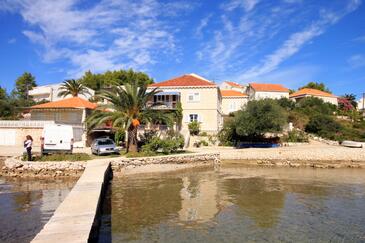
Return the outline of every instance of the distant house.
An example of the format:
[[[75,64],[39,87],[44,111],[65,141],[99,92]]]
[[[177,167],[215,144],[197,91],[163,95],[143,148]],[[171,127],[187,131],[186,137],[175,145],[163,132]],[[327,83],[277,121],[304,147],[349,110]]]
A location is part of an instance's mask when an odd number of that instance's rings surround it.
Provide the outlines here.
[[[267,98],[272,99],[289,98],[289,89],[280,84],[275,84],[255,83],[250,83],[247,89],[247,93],[249,97],[250,100],[256,100],[265,99]]]
[[[53,84],[41,86],[34,87],[33,89],[29,91],[29,95],[32,97],[35,102],[45,101],[49,101],[49,102],[61,100],[65,98],[69,98],[72,96],[70,95],[66,97],[60,97],[58,96],[61,91],[60,89],[62,84],[63,83],[58,83],[60,84]],[[79,97],[80,97],[87,100],[91,98],[95,93],[95,91],[91,89],[88,88],[90,94],[84,95],[79,95]]]
[[[323,100],[325,102],[332,103],[330,104],[338,105],[338,97],[330,93],[315,89],[307,88],[303,88],[294,93],[290,95],[290,99],[291,99],[297,102],[298,101],[306,97],[316,97]]]
[[[97,106],[96,104],[79,97],[73,97],[60,100],[37,105],[31,107],[31,121],[52,121],[57,124],[63,124],[72,125],[74,130],[74,136],[75,142],[80,142],[84,147],[86,144],[87,136],[86,132],[86,127],[85,123],[86,119]]]
[[[357,102],[358,104],[357,109],[361,111],[364,111],[365,109],[365,99],[363,98],[362,98],[358,101]]]
[[[244,93],[246,92],[247,86],[239,84],[235,82],[228,81],[224,81],[220,86],[220,89],[223,90],[234,90],[239,92]]]
[[[215,83],[195,74],[188,74],[168,80],[153,84],[148,87],[151,89],[158,88],[161,92],[155,95],[153,102],[161,104],[157,109],[176,109],[177,102],[181,102],[183,113],[182,130],[188,130],[188,124],[193,121],[200,122],[202,131],[213,133],[217,133],[222,126],[223,119],[222,116],[221,104],[222,100],[220,89]]]
[[[247,104],[248,100],[248,95],[235,90],[221,90],[222,102],[222,111],[224,115],[228,115],[229,113],[234,112],[239,110]]]

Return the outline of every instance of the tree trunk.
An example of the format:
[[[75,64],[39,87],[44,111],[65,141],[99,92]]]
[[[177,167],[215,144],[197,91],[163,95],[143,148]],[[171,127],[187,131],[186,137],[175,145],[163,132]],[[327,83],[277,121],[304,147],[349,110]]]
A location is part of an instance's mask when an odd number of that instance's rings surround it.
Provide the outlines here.
[[[128,128],[128,140],[127,149],[127,153],[130,152],[138,152],[137,141],[137,127],[136,127],[132,125]]]

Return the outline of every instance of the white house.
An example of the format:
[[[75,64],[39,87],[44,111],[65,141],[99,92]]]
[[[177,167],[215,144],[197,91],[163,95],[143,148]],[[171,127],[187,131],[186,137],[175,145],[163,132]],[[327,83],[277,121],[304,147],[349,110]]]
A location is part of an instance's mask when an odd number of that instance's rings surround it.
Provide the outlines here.
[[[60,88],[62,84],[63,83],[59,83],[57,84],[53,84],[41,86],[34,87],[33,89],[29,91],[29,95],[32,97],[35,102],[39,102],[44,100],[47,101],[51,102],[61,100],[65,98],[69,98],[72,96],[71,95],[64,97],[60,97],[58,96],[61,91]],[[79,95],[79,97],[88,100],[93,96],[94,96],[95,92],[94,90],[88,88],[90,94],[83,95]]]
[[[267,98],[272,99],[289,98],[289,89],[280,84],[275,84],[255,83],[250,83],[247,89],[247,93],[250,100],[256,100],[265,99]]]
[[[247,85],[242,85],[235,82],[228,81],[224,81],[220,86],[220,89],[223,90],[234,90],[242,93],[246,93],[247,89]]]
[[[221,106],[222,99],[219,87],[213,82],[195,74],[186,74],[169,80],[157,83],[151,84],[148,89],[158,88],[161,92],[154,96],[154,102],[163,103],[165,104],[159,109],[175,109],[178,102],[180,102],[183,110],[183,119],[182,130],[188,130],[188,124],[193,121],[199,121],[202,129],[200,130],[211,133],[216,133],[221,129],[223,121]]]
[[[362,98],[357,102],[358,104],[358,105],[357,109],[361,111],[364,111],[365,109],[365,99],[363,98]]]
[[[235,90],[221,90],[222,102],[222,111],[224,115],[228,115],[229,113],[237,111],[246,106],[246,105],[248,101],[248,95],[237,91]]]
[[[291,99],[297,102],[298,101],[306,97],[316,97],[323,100],[325,102],[333,104],[337,106],[338,104],[338,97],[330,93],[315,89],[307,88],[303,88],[294,93],[290,95],[290,99]]]

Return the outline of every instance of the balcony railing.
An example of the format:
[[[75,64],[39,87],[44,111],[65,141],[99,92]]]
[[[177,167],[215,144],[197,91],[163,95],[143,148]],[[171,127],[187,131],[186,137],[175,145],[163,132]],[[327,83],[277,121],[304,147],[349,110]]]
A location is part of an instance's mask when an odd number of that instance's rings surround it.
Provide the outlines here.
[[[175,101],[171,102],[155,102],[157,103],[152,102],[148,102],[147,105],[148,106],[152,108],[153,109],[161,110],[166,109],[176,109],[177,107],[177,102]]]
[[[0,127],[12,127],[16,128],[23,127],[33,127],[35,128],[44,127],[45,124],[55,124],[55,122],[54,121],[30,120],[0,120]]]

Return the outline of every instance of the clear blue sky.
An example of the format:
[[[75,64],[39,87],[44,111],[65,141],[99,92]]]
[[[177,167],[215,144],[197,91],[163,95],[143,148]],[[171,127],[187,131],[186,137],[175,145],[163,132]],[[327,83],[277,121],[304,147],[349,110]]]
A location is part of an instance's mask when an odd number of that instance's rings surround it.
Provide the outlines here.
[[[132,68],[146,72],[156,80],[160,81],[186,73],[194,72],[217,82],[229,80],[241,83],[256,82],[282,83],[290,88],[296,88],[310,81],[324,82],[335,94],[354,93],[358,95],[365,91],[365,5],[361,0],[272,0],[236,0],[174,1],[142,0],[61,0],[57,1],[39,0],[0,0],[0,85],[9,91],[13,88],[15,79],[25,71],[35,74],[38,85],[60,82],[67,78],[78,78],[87,70],[98,72],[123,68]]]

